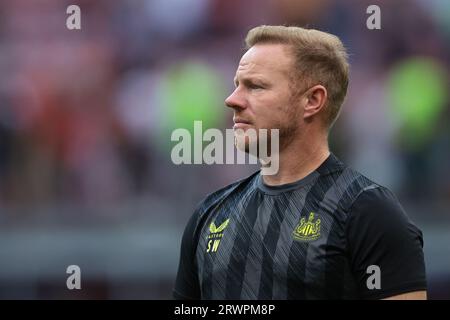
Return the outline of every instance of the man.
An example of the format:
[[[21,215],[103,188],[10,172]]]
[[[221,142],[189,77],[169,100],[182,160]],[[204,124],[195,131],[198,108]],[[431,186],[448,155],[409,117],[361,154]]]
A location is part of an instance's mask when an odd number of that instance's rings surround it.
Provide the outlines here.
[[[279,171],[274,175],[261,175],[259,171],[209,195],[199,206],[190,220],[183,235],[179,268],[174,291],[176,299],[426,299],[426,283],[421,231],[410,221],[392,192],[348,167],[329,151],[327,139],[329,130],[336,119],[346,94],[348,82],[348,66],[345,48],[337,37],[323,32],[294,27],[272,26],[260,26],[249,31],[246,40],[247,50],[240,61],[235,78],[236,89],[225,101],[226,105],[234,110],[235,129],[279,129]],[[246,138],[245,151],[251,142]]]

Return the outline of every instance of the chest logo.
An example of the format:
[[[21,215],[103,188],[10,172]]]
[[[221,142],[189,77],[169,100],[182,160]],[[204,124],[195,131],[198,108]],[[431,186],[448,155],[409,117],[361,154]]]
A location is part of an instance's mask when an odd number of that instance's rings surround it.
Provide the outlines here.
[[[293,233],[293,238],[298,241],[312,241],[317,240],[320,236],[320,227],[321,221],[318,217],[314,222],[315,213],[311,212],[307,221],[306,221],[305,217],[301,218],[300,222],[294,230]]]
[[[210,225],[209,228],[210,233],[207,238],[208,240],[206,252],[208,253],[211,252],[216,252],[218,249],[221,240],[223,236],[223,232],[226,227],[227,227],[229,223],[229,219],[227,219],[221,224],[217,227],[213,221]]]

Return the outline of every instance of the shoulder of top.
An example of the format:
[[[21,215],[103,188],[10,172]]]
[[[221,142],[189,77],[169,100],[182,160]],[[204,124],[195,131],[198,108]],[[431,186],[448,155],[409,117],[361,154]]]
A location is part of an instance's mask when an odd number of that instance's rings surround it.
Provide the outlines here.
[[[346,211],[351,208],[356,201],[363,195],[374,194],[381,196],[380,198],[388,198],[397,200],[396,196],[389,188],[374,181],[360,172],[352,168],[348,167],[341,173],[347,176],[343,178],[353,181],[350,185],[345,186],[346,190],[342,190],[346,195],[342,204],[342,206]]]

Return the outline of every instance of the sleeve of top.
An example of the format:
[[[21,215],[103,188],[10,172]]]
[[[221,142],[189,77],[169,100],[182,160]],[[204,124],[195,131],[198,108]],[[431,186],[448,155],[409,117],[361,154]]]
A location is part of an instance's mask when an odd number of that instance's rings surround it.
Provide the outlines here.
[[[349,216],[346,227],[347,246],[349,253],[352,272],[362,299],[380,299],[404,293],[421,290],[426,290],[426,278],[424,258],[422,233],[408,218],[402,207],[392,192],[382,186],[361,192],[349,210]],[[379,267],[379,282],[374,281]]]
[[[185,300],[192,299],[200,299],[200,290],[197,269],[195,261],[195,250],[196,246],[195,239],[195,232],[198,214],[197,210],[190,219],[184,231],[181,244],[180,256],[178,269],[173,295],[174,299],[181,299]]]

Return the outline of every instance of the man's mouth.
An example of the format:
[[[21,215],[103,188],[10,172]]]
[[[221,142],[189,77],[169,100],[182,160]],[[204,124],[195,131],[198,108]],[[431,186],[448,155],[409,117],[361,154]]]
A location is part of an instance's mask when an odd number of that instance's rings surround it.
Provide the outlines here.
[[[247,120],[240,118],[234,118],[233,120],[234,124],[233,129],[236,129],[243,128],[247,127],[251,125],[251,122]]]

